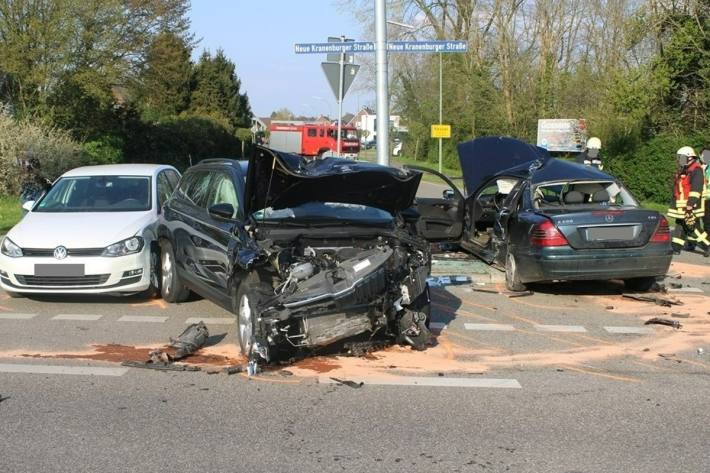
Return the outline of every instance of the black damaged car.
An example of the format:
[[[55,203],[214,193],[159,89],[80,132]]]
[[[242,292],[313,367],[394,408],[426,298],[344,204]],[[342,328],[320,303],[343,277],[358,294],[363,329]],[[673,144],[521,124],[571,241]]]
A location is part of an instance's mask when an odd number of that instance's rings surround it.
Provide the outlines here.
[[[429,243],[418,235],[415,226],[417,216],[411,209],[422,173],[336,158],[307,161],[302,157],[258,147],[249,162],[224,159],[205,160],[187,170],[171,198],[166,202],[159,224],[162,295],[167,302],[185,301],[191,290],[232,312],[237,317],[237,336],[242,353],[254,360],[260,358],[268,361],[298,350],[322,346],[360,334],[367,339],[382,338],[423,348],[428,342],[429,293],[426,281],[430,268]]]
[[[650,290],[657,277],[665,275],[671,263],[672,253],[668,222],[664,216],[655,211],[643,209],[619,180],[592,167],[552,158],[546,150],[514,139],[501,137],[484,137],[460,144],[458,148],[466,195],[447,177],[426,168],[412,168],[435,174],[445,182],[447,187],[442,198],[417,198],[416,208],[421,215],[417,225],[421,235],[432,241],[454,242],[489,263],[504,268],[508,290],[523,291],[527,283],[566,280],[624,280],[628,289],[638,291]]]

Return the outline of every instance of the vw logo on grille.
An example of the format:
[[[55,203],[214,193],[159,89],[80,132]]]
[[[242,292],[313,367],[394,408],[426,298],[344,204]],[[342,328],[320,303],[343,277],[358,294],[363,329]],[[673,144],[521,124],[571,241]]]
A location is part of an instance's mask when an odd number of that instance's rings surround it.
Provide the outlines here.
[[[53,254],[56,259],[60,260],[66,258],[67,254],[67,249],[63,246],[59,246],[54,249],[54,250]]]
[[[614,220],[614,216],[612,215],[606,215],[605,217],[605,221],[609,223],[613,222]]]

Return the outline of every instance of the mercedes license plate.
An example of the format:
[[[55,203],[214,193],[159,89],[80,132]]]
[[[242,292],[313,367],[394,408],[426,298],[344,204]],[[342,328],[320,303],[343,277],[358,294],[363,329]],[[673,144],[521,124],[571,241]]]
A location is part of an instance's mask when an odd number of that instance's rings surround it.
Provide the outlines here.
[[[587,240],[590,241],[619,240],[633,240],[636,236],[635,226],[607,226],[605,227],[595,227],[587,229]]]

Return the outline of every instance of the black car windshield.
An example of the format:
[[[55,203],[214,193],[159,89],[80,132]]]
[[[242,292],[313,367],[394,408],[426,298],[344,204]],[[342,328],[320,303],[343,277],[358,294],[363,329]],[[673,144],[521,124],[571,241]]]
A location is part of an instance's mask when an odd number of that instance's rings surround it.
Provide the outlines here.
[[[389,212],[376,208],[362,205],[327,202],[309,202],[296,207],[274,210],[269,208],[253,213],[254,220],[265,221],[289,221],[312,222],[331,222],[335,221],[356,222],[375,224],[387,224],[392,222],[393,218]]]
[[[34,212],[119,212],[146,211],[151,209],[151,178],[146,176],[84,176],[64,177],[57,181],[35,208]]]
[[[638,203],[628,191],[620,184],[616,182],[588,181],[569,181],[567,182],[543,183],[533,188],[533,200],[535,208],[545,209],[556,208],[597,208],[620,207],[638,207]]]

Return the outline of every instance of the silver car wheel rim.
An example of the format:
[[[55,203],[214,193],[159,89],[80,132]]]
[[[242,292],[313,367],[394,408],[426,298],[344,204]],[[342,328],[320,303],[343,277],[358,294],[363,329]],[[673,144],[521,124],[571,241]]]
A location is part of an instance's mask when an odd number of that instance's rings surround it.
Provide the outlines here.
[[[238,318],[239,316],[239,327],[240,339],[245,351],[244,355],[248,355],[251,349],[252,329],[252,312],[247,295],[243,295],[240,300]]]
[[[162,284],[164,289],[166,293],[169,293],[173,277],[172,272],[172,264],[171,257],[169,252],[165,252],[163,257],[162,268]]]

